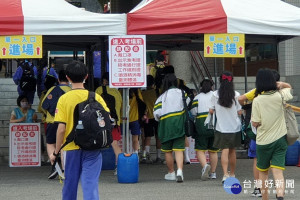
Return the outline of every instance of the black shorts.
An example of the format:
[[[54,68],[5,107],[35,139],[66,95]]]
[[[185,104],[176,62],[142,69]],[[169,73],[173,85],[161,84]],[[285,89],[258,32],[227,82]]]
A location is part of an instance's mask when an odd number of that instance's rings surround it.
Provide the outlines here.
[[[143,123],[144,127],[144,131],[145,137],[150,137],[154,136],[155,133],[155,136],[158,132],[158,122],[154,119],[149,119],[149,122],[147,123]]]
[[[56,134],[58,126],[58,123],[49,123],[47,124],[46,135],[46,143],[49,144],[55,144],[56,142]]]

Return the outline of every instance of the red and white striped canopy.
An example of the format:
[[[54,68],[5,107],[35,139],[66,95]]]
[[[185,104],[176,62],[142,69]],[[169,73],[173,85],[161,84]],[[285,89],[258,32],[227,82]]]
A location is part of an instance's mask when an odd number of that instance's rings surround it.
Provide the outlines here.
[[[0,0],[0,35],[121,35],[126,34],[126,14],[101,14],[85,11],[70,4],[63,0]]]
[[[290,35],[295,36],[300,35],[300,8],[288,4],[279,0],[144,0],[127,15],[127,34],[179,34],[191,34],[214,33],[240,33],[266,35]]]

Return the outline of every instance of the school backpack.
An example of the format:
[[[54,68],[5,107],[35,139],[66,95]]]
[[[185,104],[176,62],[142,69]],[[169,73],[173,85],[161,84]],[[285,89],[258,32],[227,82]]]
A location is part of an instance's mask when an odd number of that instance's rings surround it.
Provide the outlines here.
[[[247,104],[242,106],[242,108],[246,113],[246,114],[241,116],[242,122],[242,138],[244,138],[244,140],[242,140],[242,144],[244,144],[244,147],[247,148],[248,148],[251,138],[252,140],[256,140],[256,136],[252,131],[251,124],[250,124],[252,109],[252,102],[251,104]]]
[[[57,86],[53,88],[53,89],[48,95],[43,102],[41,106],[44,110],[46,110],[53,116],[55,115],[55,111],[56,109],[57,103],[59,99],[65,92],[60,86]]]
[[[36,85],[37,81],[35,77],[33,67],[33,63],[30,67],[29,62],[25,62],[21,64],[21,67],[23,71],[20,81],[20,85],[19,85],[21,90],[24,91],[35,91],[36,87]]]
[[[159,97],[159,89],[161,88],[162,84],[162,82],[165,76],[164,67],[163,65],[159,66],[155,66],[155,70],[156,68],[154,83],[155,81],[156,91],[156,92]]]
[[[72,131],[66,139],[66,141],[61,148],[62,148],[66,145],[74,140],[74,143],[84,150],[93,150],[105,148],[109,147],[112,142],[112,134],[111,134],[113,126],[112,126],[109,114],[97,100],[96,101],[95,93],[89,91],[87,100],[81,103],[77,104],[74,110],[74,125]]]
[[[102,88],[103,92],[102,92],[101,96],[105,102],[107,106],[110,110],[110,114],[113,119],[115,119],[115,121],[118,121],[118,117],[115,109],[116,104],[115,97],[107,93],[107,89],[106,86],[102,86]]]
[[[52,87],[56,85],[57,85],[58,81],[55,76],[51,75],[50,72],[51,66],[49,66],[47,70],[47,73],[45,77],[44,85],[46,89],[47,90],[48,90]]]

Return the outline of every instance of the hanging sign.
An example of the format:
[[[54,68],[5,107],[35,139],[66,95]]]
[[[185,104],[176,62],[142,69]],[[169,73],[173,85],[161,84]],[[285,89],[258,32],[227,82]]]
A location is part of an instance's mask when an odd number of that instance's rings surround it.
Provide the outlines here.
[[[134,88],[146,87],[146,42],[145,35],[128,35],[124,36],[109,36],[109,59],[110,81],[110,87],[115,88]]]
[[[204,34],[204,57],[238,57],[240,58],[245,57],[245,35],[243,34]]]
[[[29,36],[19,35],[17,36],[0,36],[0,58],[3,59],[9,59],[13,58],[17,59],[36,58],[42,58],[42,37],[41,35],[37,36]]]
[[[41,158],[40,127],[39,123],[10,123],[9,152],[9,167],[22,167],[37,166],[41,166]]]

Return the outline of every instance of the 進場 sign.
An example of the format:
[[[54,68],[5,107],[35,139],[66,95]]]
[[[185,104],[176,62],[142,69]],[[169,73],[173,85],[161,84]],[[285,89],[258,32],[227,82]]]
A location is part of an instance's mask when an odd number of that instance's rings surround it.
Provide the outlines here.
[[[110,87],[117,88],[146,87],[146,46],[145,35],[128,35],[124,36],[109,36],[109,51],[110,55],[109,59],[110,81]]]
[[[204,57],[239,57],[241,58],[245,56],[245,35],[243,34],[204,34]]]
[[[14,58],[16,59],[21,58],[19,59],[26,58],[42,58],[42,36],[28,36],[20,35],[18,36],[0,36],[0,58],[5,59],[9,59]]]

